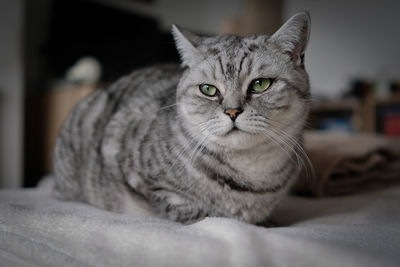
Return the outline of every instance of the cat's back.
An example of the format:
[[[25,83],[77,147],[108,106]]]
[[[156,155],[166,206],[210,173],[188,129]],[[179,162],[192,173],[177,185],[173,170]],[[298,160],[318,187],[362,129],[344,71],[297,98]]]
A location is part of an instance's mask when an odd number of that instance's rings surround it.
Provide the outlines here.
[[[57,195],[62,198],[88,201],[90,193],[84,190],[91,190],[98,182],[93,179],[102,179],[104,171],[102,152],[105,140],[112,141],[125,133],[130,124],[136,124],[153,116],[161,109],[175,103],[176,87],[182,72],[181,68],[174,64],[166,64],[137,70],[121,78],[109,87],[95,91],[78,104],[73,110],[63,124],[56,142],[53,158]]]

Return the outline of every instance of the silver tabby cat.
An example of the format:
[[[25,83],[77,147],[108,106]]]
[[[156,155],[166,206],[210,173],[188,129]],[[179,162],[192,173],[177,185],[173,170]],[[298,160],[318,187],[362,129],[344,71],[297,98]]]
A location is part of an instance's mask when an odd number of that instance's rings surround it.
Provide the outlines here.
[[[310,29],[310,19],[308,13],[303,12],[293,16],[272,36],[265,35],[200,37],[173,26],[173,35],[182,60],[182,66],[164,65],[142,69],[120,79],[109,88],[95,91],[76,106],[64,124],[57,141],[54,156],[54,167],[57,196],[69,200],[84,201],[100,208],[120,212],[129,212],[134,203],[140,201],[156,214],[180,222],[189,223],[208,216],[220,216],[234,218],[251,223],[257,223],[265,220],[298,176],[305,161],[302,145],[302,133],[309,110],[309,83],[303,60]]]

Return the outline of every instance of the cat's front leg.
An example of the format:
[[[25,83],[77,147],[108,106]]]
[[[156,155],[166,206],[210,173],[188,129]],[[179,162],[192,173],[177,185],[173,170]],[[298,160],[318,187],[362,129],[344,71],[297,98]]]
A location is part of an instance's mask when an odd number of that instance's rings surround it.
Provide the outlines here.
[[[153,191],[150,196],[150,203],[157,212],[163,216],[171,220],[180,222],[185,223],[193,223],[207,216],[207,212],[202,209],[198,204],[184,196],[179,194],[175,192],[164,189],[158,189]]]

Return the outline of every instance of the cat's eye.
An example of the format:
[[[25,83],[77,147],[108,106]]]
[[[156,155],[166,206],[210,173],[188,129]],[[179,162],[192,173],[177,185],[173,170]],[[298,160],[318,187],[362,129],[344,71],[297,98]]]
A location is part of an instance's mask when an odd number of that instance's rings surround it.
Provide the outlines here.
[[[204,95],[212,97],[216,95],[218,91],[218,90],[215,86],[207,84],[203,84],[199,86],[200,90]]]
[[[270,87],[272,83],[272,79],[268,78],[259,78],[252,81],[249,87],[251,93],[261,93],[265,91]]]

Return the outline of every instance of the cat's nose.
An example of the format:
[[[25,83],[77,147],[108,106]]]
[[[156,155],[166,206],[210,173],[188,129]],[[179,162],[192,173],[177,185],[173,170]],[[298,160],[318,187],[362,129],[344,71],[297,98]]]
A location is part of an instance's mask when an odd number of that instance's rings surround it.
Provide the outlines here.
[[[230,117],[232,121],[235,121],[237,117],[240,113],[242,113],[243,110],[240,108],[228,108],[230,109],[226,109],[225,108],[224,113]]]

